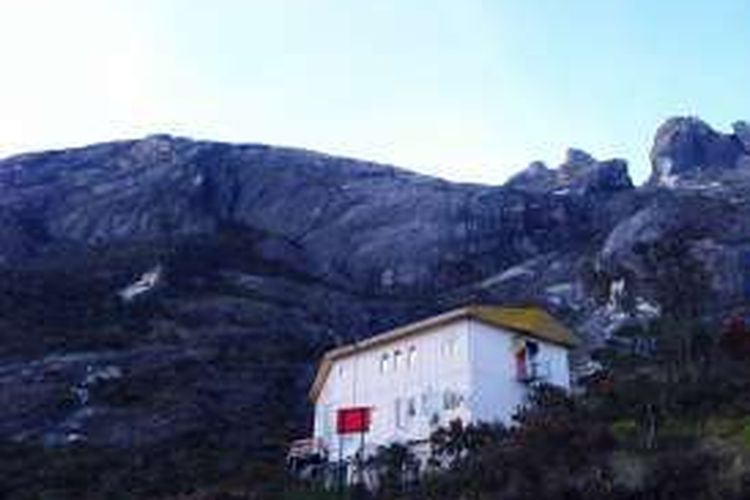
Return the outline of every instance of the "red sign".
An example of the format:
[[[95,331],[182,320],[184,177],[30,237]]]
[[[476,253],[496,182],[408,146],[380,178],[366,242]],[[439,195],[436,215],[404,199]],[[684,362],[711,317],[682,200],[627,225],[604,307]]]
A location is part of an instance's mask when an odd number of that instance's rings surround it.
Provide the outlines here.
[[[518,380],[526,380],[528,373],[527,374],[526,352],[525,347],[515,352],[516,374]]]
[[[350,408],[345,408],[337,410],[337,434],[363,433],[369,431],[371,416],[371,408],[367,407],[354,407]]]

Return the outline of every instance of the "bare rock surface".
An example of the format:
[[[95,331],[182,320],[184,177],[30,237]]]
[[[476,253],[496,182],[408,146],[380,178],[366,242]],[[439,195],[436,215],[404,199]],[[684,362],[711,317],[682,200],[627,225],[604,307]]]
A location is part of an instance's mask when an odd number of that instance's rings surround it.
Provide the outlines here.
[[[0,332],[0,438],[59,446],[75,442],[120,446],[148,446],[188,433],[214,433],[223,445],[264,451],[263,430],[277,424],[279,407],[290,425],[305,433],[309,408],[304,395],[318,357],[327,348],[469,302],[542,305],[560,316],[585,338],[575,368],[585,373],[589,353],[627,318],[655,317],[663,309],[659,272],[647,258],[651,248],[672,240],[712,277],[705,290],[706,310],[716,318],[746,300],[750,254],[750,185],[746,128],[736,125],[733,134],[721,134],[696,118],[673,118],[658,129],[652,150],[653,176],[645,186],[633,187],[624,160],[601,160],[574,148],[556,169],[536,162],[502,186],[451,183],[386,165],[261,144],[230,144],[159,135],[74,149],[27,154],[0,160]]]

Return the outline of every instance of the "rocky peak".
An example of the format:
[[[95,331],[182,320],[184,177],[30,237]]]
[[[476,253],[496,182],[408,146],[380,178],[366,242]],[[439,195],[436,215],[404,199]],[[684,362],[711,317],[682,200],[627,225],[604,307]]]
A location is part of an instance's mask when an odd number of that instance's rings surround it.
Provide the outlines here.
[[[567,194],[589,194],[599,192],[609,192],[624,189],[631,189],[633,185],[627,170],[627,164],[624,160],[618,159],[599,161],[583,150],[572,148],[567,150],[565,160],[557,169],[551,169],[541,162],[534,162],[521,172],[508,181],[507,186],[526,191],[544,193]]]
[[[750,124],[745,121],[741,120],[733,123],[732,128],[734,134],[741,144],[743,148],[745,154],[750,153]]]
[[[533,161],[528,167],[512,177],[505,185],[525,191],[538,192],[548,192],[554,190],[557,186],[557,174],[555,170],[548,167],[544,162],[538,161]]]
[[[673,187],[685,180],[694,181],[708,176],[715,177],[746,162],[750,149],[750,131],[746,122],[735,122],[733,134],[723,134],[716,131],[697,117],[675,117],[668,120],[657,129],[650,155],[653,171],[648,184],[666,187]]]
[[[596,159],[591,155],[585,151],[579,149],[573,148],[568,148],[566,152],[566,157],[563,166],[569,165],[570,166],[588,166],[596,163]]]

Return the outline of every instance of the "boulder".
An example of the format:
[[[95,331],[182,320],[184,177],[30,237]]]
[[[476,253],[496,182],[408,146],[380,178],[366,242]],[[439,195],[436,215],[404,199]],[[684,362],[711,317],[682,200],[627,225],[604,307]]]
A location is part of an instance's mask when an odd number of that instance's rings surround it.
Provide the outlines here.
[[[583,166],[590,165],[596,162],[595,158],[587,152],[583,150],[575,148],[568,148],[566,152],[565,160],[562,166]]]
[[[557,188],[557,174],[554,170],[547,167],[546,164],[540,161],[534,161],[527,168],[510,178],[505,186],[533,192],[547,192]]]
[[[653,170],[648,184],[672,188],[681,179],[713,175],[735,167],[737,159],[743,153],[739,142],[734,136],[722,134],[716,131],[700,119],[693,117],[676,117],[668,120],[657,129],[650,155]]]
[[[565,161],[556,169],[551,169],[541,162],[535,162],[531,164],[523,171],[510,179],[505,186],[530,192],[583,195],[605,192],[612,192],[627,189],[632,189],[633,185],[629,175],[626,161],[619,159],[614,159],[603,161],[598,161],[591,155],[583,150],[570,148],[566,154]]]

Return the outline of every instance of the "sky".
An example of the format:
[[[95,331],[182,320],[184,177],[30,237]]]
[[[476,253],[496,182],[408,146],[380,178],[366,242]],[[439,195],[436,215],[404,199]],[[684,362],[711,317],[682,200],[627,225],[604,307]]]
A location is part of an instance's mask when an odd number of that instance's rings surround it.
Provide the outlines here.
[[[624,157],[630,162],[631,175],[640,183],[649,173],[648,151],[657,126],[672,115],[697,115],[725,132],[733,121],[750,117],[750,0],[210,0],[0,0],[0,157],[27,151],[84,145],[93,142],[165,133],[195,138],[294,146],[398,165],[432,175],[465,182],[501,183],[536,159],[556,167],[568,147],[582,148],[599,158]]]

